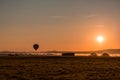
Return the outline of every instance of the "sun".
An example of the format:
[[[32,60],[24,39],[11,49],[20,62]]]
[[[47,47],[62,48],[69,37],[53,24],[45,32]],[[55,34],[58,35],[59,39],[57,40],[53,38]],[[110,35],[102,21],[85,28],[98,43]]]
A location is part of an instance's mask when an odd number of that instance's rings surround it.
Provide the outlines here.
[[[98,36],[97,39],[98,42],[101,43],[104,41],[104,37],[102,36]]]

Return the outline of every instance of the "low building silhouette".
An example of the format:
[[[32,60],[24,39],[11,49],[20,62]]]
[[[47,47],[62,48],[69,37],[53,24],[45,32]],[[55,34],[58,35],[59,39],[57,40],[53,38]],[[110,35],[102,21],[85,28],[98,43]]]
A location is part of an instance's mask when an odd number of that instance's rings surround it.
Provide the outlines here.
[[[67,53],[62,53],[62,56],[75,56],[75,53],[69,53],[71,52]]]

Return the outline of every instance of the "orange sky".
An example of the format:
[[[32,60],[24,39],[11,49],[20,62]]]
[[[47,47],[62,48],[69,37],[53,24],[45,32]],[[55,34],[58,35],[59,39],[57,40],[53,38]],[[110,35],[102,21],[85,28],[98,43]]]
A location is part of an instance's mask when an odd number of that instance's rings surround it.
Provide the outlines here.
[[[119,24],[120,18],[120,2],[117,0],[101,0],[90,0],[85,0],[87,1],[79,0],[67,0],[63,1],[59,0],[58,1],[54,0],[50,0],[44,1],[38,0],[34,1],[28,0],[17,1],[11,0],[1,0],[0,3],[0,33],[0,51],[34,51],[33,47],[31,46],[35,43],[38,43],[40,46],[39,51],[54,50],[56,50],[85,51],[104,49],[111,49],[120,48],[120,35],[119,37],[120,31],[120,22]],[[96,38],[100,35],[104,36],[104,40],[101,45],[98,43]]]

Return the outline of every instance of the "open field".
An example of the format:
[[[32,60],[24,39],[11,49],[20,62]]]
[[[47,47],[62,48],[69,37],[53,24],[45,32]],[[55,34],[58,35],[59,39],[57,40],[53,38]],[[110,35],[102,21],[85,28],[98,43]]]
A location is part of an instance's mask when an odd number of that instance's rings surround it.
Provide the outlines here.
[[[103,58],[101,57],[64,57],[56,56],[58,57],[52,56],[48,56],[48,57],[43,56],[41,57],[0,57],[0,80],[120,80],[120,58],[118,57]]]

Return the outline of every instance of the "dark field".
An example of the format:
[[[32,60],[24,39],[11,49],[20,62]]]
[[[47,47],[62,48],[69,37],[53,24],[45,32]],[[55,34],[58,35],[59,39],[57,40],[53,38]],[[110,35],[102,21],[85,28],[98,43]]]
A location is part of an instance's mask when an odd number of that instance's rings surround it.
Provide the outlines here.
[[[52,57],[48,56],[50,57],[0,57],[0,80],[120,80],[120,58],[118,57],[105,58],[99,57],[63,57]]]

